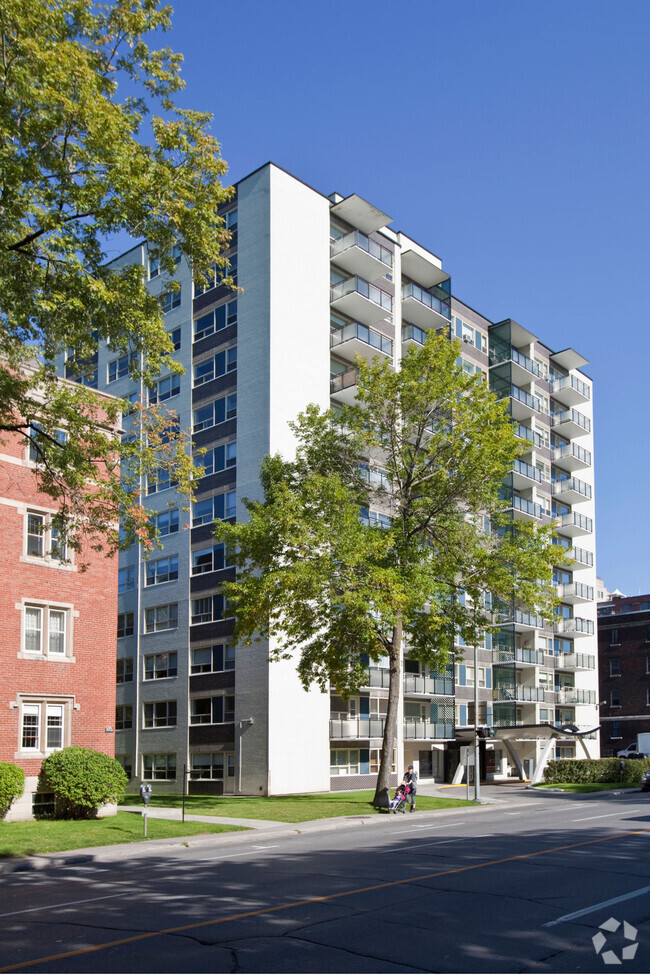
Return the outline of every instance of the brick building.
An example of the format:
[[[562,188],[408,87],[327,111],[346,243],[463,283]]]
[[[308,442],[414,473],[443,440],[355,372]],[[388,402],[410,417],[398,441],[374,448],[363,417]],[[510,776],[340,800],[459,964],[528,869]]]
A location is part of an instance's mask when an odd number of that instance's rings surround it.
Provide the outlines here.
[[[84,746],[114,756],[117,583],[117,562],[89,549],[78,554],[66,551],[51,520],[57,510],[51,497],[39,492],[35,476],[36,453],[21,436],[10,434],[0,442],[0,536],[4,539],[0,556],[0,617],[2,624],[0,687],[0,761],[18,764],[27,776],[24,797],[12,806],[8,819],[29,819],[35,805],[49,802],[51,798],[37,794],[37,782],[43,759],[53,751],[69,745]],[[83,573],[78,570],[82,561],[88,565]]]
[[[612,594],[611,599],[598,603],[598,645],[601,712],[601,750],[604,757],[613,755],[633,742],[639,733],[650,732],[650,594],[624,597]]]

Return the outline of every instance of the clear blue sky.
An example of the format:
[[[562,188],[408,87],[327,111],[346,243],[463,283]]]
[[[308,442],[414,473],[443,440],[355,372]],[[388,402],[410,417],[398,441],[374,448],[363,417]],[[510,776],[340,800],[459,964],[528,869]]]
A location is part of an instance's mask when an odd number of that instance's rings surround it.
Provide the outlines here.
[[[453,293],[493,320],[512,317],[557,349],[572,346],[591,361],[586,371],[595,381],[597,565],[607,584],[630,594],[650,591],[650,520],[646,500],[650,469],[647,431],[650,418],[650,348],[646,287],[649,266],[650,86],[650,4],[645,0],[428,0],[399,4],[382,0],[335,0],[324,5],[295,0],[173,0],[175,26],[168,43],[185,54],[183,104],[214,113],[213,133],[220,139],[232,182],[271,159],[322,192],[358,193],[390,214],[399,228],[437,253],[451,274]]]

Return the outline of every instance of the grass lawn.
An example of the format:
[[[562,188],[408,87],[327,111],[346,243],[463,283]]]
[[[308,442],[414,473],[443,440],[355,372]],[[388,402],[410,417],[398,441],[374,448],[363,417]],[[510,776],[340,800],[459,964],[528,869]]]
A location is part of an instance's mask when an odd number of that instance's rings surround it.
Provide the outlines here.
[[[628,783],[623,783],[601,782],[599,783],[570,783],[540,784],[535,788],[546,789],[561,789],[566,792],[579,794],[582,793],[588,793],[618,789],[623,789],[638,788],[638,785],[632,785]]]
[[[0,857],[24,856],[123,843],[143,840],[143,822],[140,814],[121,811],[117,815],[95,820],[82,821],[64,820],[47,820],[6,823],[0,823]],[[199,834],[229,832],[246,828],[235,826],[215,825],[192,822],[185,822],[147,818],[147,840],[181,837]]]
[[[323,818],[380,814],[371,804],[374,794],[373,789],[363,791],[306,795],[267,797],[190,796],[185,799],[187,813],[225,817],[256,819],[292,823],[299,823]],[[424,811],[467,806],[475,803],[459,799],[436,798],[417,795],[417,809]],[[178,795],[152,795],[150,806],[156,808],[181,808],[183,798]],[[133,805],[141,803],[140,796],[126,795],[121,805]]]

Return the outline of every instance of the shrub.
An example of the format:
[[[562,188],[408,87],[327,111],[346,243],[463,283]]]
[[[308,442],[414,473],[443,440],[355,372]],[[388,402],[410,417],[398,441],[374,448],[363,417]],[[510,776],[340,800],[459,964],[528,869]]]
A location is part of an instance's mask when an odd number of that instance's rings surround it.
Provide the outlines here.
[[[12,803],[23,794],[24,788],[24,772],[17,766],[11,763],[0,763],[0,818],[4,818]]]
[[[41,771],[42,791],[54,792],[56,817],[77,819],[92,818],[96,813],[97,807],[105,803],[116,802],[123,796],[128,780],[123,768],[115,759],[93,750],[72,745],[48,756],[43,763]]]
[[[640,784],[642,774],[645,769],[650,768],[650,759],[634,759],[602,758],[596,759],[559,760],[549,762],[544,772],[544,778],[547,783],[583,783],[606,782],[620,782],[624,784]],[[621,773],[621,763],[623,768]]]

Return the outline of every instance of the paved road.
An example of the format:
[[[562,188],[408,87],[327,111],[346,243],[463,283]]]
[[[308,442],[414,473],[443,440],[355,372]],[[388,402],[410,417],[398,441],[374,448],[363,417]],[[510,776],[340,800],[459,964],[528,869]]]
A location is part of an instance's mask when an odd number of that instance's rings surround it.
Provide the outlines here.
[[[232,834],[144,855],[109,853],[94,862],[44,871],[2,875],[0,972],[367,972],[650,972],[650,796],[631,793],[588,798],[530,795],[492,807],[350,821],[326,832]],[[591,939],[611,916],[631,926],[603,932],[608,941],[597,956]],[[613,967],[603,962],[605,951],[621,952],[636,936],[637,956]]]

